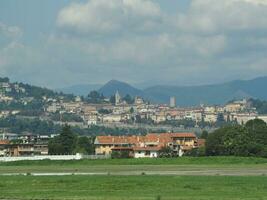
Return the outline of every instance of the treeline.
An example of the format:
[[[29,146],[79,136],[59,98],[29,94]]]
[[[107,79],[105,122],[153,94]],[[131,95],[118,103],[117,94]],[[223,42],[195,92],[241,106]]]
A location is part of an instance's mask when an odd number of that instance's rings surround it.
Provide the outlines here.
[[[47,121],[41,120],[38,118],[24,118],[16,116],[10,116],[6,118],[0,118],[0,128],[3,128],[12,133],[15,133],[20,134],[24,132],[29,132],[35,134],[47,135],[60,133],[62,126],[57,124],[55,124],[51,121]],[[79,135],[85,135],[83,136],[92,135],[117,135],[138,134],[145,134],[150,130],[148,130],[140,128],[133,129],[135,128],[119,128],[117,127],[111,128],[99,126],[91,126],[91,127],[83,129],[79,127],[71,127],[71,130]],[[166,130],[161,130],[162,133]]]
[[[19,101],[5,102],[0,102],[0,110],[8,110],[12,111],[15,110],[19,110],[21,114],[26,115],[30,115],[34,116],[38,113],[43,113],[43,110],[44,104],[41,100],[35,99],[30,102],[26,103],[24,103]]]
[[[20,134],[24,132],[28,132],[30,133],[43,135],[52,134],[56,134],[60,132],[61,128],[61,126],[60,125],[56,125],[51,121],[43,121],[37,118],[19,118],[15,116],[9,116],[11,117],[4,118],[0,118],[0,128],[4,128],[10,132],[13,133]]]
[[[58,112],[56,113],[50,114],[50,116],[51,120],[55,121],[70,122],[83,122],[83,120],[79,115],[71,113],[62,113],[62,114]]]
[[[206,146],[204,150],[204,148],[194,149],[186,155],[193,156],[242,156],[247,157],[251,156],[258,157],[267,157],[267,126],[265,122],[259,119],[258,119],[248,121],[244,126],[239,125],[235,125],[227,126],[218,129],[212,133],[206,135]]]

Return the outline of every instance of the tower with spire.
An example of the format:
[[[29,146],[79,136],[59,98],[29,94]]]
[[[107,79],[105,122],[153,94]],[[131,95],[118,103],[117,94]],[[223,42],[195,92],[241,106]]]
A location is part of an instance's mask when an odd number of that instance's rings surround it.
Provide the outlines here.
[[[116,105],[120,104],[121,100],[121,97],[117,89],[115,96],[115,105]]]

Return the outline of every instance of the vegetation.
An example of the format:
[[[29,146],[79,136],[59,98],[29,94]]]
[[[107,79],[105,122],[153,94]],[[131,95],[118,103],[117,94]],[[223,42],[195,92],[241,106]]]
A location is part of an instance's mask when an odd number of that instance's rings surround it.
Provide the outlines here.
[[[124,101],[128,104],[133,104],[134,102],[134,98],[133,98],[128,94],[126,95],[121,99]]]
[[[112,113],[112,110],[106,109],[101,108],[101,109],[98,110],[98,113],[101,114],[108,114]]]
[[[96,91],[92,91],[88,94],[87,98],[87,102],[90,103],[104,103],[105,101],[105,96],[104,98],[103,94],[100,94]]]
[[[62,129],[62,130],[59,136],[57,136],[49,141],[48,147],[49,149],[49,154],[54,155],[72,154],[79,153],[92,154],[93,152],[93,140],[90,139],[86,137],[82,137],[80,138],[71,131],[71,127],[67,125],[65,125]]]
[[[175,127],[179,127],[183,126],[185,128],[195,127],[196,126],[196,122],[190,119],[182,119],[180,120],[167,120],[164,122],[160,122],[160,124],[165,125],[171,125]]]
[[[106,199],[117,200],[128,199],[132,200],[139,199],[147,200],[162,199],[184,199],[197,200],[201,199],[240,200],[252,200],[265,199],[267,192],[267,177],[262,176],[256,177],[238,177],[216,176],[148,176],[144,174],[143,176],[42,176],[38,177],[30,176],[2,176],[0,186],[1,190],[0,199],[17,199],[21,197],[26,200],[29,199],[79,199],[97,199],[102,200]]]
[[[62,114],[58,112],[56,113],[50,114],[50,116],[51,120],[55,121],[70,122],[83,122],[83,120],[79,115],[71,113],[62,113]]]
[[[265,122],[259,119],[255,119],[248,122],[243,126],[238,125],[226,126],[219,129],[212,133],[207,137],[206,146],[206,153],[208,156],[221,155],[250,156],[254,156],[267,157],[267,126]]]
[[[169,158],[178,157],[178,154],[173,152],[171,148],[169,147],[164,147],[160,149],[159,153],[159,157],[162,158]]]
[[[13,133],[21,134],[23,132],[29,132],[35,134],[47,135],[52,134],[56,134],[60,133],[62,126],[57,124],[55,124],[51,121],[45,121],[41,120],[38,118],[24,118],[16,116],[10,116],[6,118],[0,118],[0,128],[4,128],[10,132]],[[71,127],[71,130],[75,133],[79,135],[89,136],[104,135],[102,134],[116,135],[139,134],[145,134],[150,131],[149,130],[141,128],[119,128],[117,127],[111,128],[100,126],[90,126],[89,128],[85,128],[85,129],[75,126],[76,127]],[[160,132],[167,132],[164,130],[160,130]]]
[[[255,107],[258,113],[261,114],[267,114],[267,101],[262,101],[258,99],[250,99],[250,101],[252,105],[252,107]]]
[[[37,118],[32,118],[34,119],[28,118],[19,118],[15,116],[9,116],[11,117],[4,118],[0,118],[0,128],[4,128],[8,130],[9,132],[14,133],[20,134],[24,132],[29,132],[35,134],[39,134],[43,135],[48,134],[56,134],[60,132],[62,126],[53,124],[53,122],[49,121],[43,121]]]

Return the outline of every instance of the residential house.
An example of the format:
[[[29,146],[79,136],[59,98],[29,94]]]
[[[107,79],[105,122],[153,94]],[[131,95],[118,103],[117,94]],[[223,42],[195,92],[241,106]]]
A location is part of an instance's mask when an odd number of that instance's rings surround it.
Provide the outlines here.
[[[160,150],[164,147],[170,147],[174,153],[181,155],[185,152],[193,148],[197,147],[197,136],[193,133],[163,133],[159,134],[151,133],[144,136],[135,136],[137,135],[129,136],[97,136],[95,142],[95,154],[110,154],[114,151],[128,151],[131,156],[135,158],[148,157],[158,157]]]

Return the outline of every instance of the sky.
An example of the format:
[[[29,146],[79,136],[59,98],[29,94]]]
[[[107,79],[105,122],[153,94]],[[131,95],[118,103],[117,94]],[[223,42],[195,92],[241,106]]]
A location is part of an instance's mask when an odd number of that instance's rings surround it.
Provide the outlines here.
[[[124,81],[134,84],[145,85],[163,84],[174,85],[198,85],[216,83],[239,79],[248,79],[267,75],[267,0],[125,0],[22,0],[0,0],[0,76],[8,76],[13,81],[20,81],[50,88],[60,88],[77,84],[104,83],[112,79]]]

